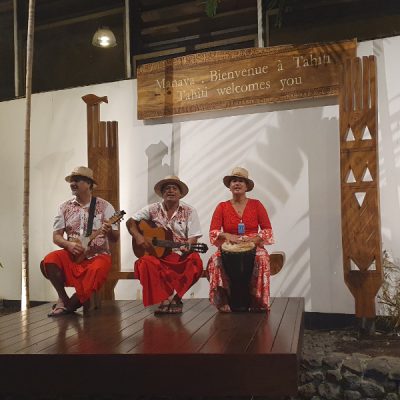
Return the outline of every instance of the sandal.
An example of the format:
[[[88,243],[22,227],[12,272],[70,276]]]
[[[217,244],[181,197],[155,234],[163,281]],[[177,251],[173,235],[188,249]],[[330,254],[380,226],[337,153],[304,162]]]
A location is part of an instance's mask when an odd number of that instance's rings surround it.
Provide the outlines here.
[[[183,310],[183,304],[182,302],[178,303],[174,303],[172,301],[169,305],[168,309],[168,313],[171,314],[181,314]]]
[[[221,305],[217,307],[219,312],[224,313],[231,313],[231,309],[229,305],[228,304],[224,304],[222,305]]]
[[[167,303],[161,303],[157,309],[154,312],[155,315],[164,314],[168,313],[169,305],[171,304]]]
[[[160,304],[160,306],[154,312],[155,315],[176,314],[181,314],[182,312],[183,304],[184,303],[180,304],[173,302],[168,303],[170,304]]]
[[[56,317],[65,315],[73,313],[74,312],[67,309],[67,308],[63,306],[59,306],[55,305],[55,308],[53,305],[52,310],[49,314],[48,312],[48,317]]]
[[[181,298],[176,294],[175,295],[172,300],[172,302],[173,302],[179,305],[183,306],[183,303]]]

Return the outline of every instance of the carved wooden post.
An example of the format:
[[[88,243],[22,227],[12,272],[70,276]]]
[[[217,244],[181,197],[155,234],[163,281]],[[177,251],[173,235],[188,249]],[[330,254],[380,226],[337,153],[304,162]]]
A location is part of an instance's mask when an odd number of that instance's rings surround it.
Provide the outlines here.
[[[375,317],[375,297],[383,281],[379,200],[379,186],[377,140],[377,98],[376,65],[374,56],[363,57],[362,64],[360,58],[348,59],[345,64],[342,79],[339,102],[340,106],[340,141],[341,175],[342,231],[344,276],[345,281],[355,299],[356,317],[371,318]]]
[[[108,103],[107,97],[98,97],[92,94],[81,97],[87,105],[87,126],[88,166],[93,170],[95,178],[98,184],[94,192],[96,196],[102,197],[108,201],[118,210],[120,206],[119,201],[119,167],[118,144],[118,122],[114,121],[100,121],[100,104],[104,102]],[[120,242],[115,243],[110,243],[112,254],[112,271],[120,271]],[[114,300],[114,288],[116,284],[117,280],[107,280],[102,293],[102,298]]]

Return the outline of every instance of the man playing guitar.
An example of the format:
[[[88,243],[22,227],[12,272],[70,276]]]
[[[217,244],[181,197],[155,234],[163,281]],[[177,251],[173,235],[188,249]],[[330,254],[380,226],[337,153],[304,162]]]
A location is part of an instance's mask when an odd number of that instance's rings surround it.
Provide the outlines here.
[[[111,258],[108,241],[117,241],[119,237],[118,226],[110,224],[117,221],[114,209],[110,203],[103,199],[92,197],[92,190],[96,183],[93,177],[93,170],[82,166],[74,169],[65,179],[69,183],[74,198],[61,204],[54,222],[53,242],[63,249],[51,252],[45,257],[40,266],[43,274],[52,284],[57,292],[59,298],[48,315],[52,317],[67,314],[74,311],[90,298],[92,293],[100,288],[105,281],[111,266]],[[90,238],[87,249],[83,240],[88,230],[88,226],[92,225],[93,232]],[[76,291],[70,298],[65,291],[66,286],[74,287]],[[92,207],[92,224],[88,223],[90,211]]]
[[[134,246],[141,248],[146,254],[140,257],[135,263],[134,270],[143,287],[143,302],[145,306],[161,303],[155,314],[174,314],[182,312],[182,297],[201,276],[203,271],[203,263],[197,252],[190,252],[190,247],[196,243],[201,234],[199,219],[196,210],[187,204],[180,201],[189,191],[188,186],[176,176],[168,176],[155,184],[154,191],[164,200],[149,205],[135,213],[127,222],[128,231],[132,235]],[[179,252],[173,251],[169,254],[158,257],[153,250],[153,241],[151,237],[146,237],[138,226],[139,221],[150,221],[164,230],[172,233],[173,242],[182,244]]]

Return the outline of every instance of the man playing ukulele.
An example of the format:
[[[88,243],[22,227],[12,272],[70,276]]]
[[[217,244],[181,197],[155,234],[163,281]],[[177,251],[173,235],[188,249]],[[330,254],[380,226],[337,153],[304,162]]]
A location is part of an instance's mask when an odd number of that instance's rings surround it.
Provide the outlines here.
[[[73,312],[91,298],[92,293],[100,288],[105,281],[111,266],[111,258],[108,241],[117,241],[119,237],[119,231],[117,225],[112,225],[109,221],[115,214],[113,206],[102,198],[93,199],[92,190],[96,183],[93,177],[93,171],[86,167],[76,167],[65,179],[69,184],[74,197],[60,205],[59,210],[54,222],[53,242],[63,249],[50,252],[40,264],[43,275],[52,283],[59,297],[48,316],[59,316]],[[83,244],[83,236],[87,234],[90,207],[92,203],[92,223],[93,237],[86,250]],[[66,286],[74,287],[76,291],[70,298],[65,291]]]
[[[174,314],[182,312],[182,297],[201,276],[203,271],[203,263],[198,253],[189,251],[189,246],[195,244],[201,235],[200,225],[196,209],[180,201],[189,191],[188,186],[176,176],[168,176],[155,184],[154,192],[164,200],[148,205],[134,214],[127,222],[128,231],[132,235],[134,244],[139,247],[147,253],[137,260],[134,267],[135,275],[140,281],[143,287],[143,302],[145,306],[161,303],[155,314]],[[174,251],[159,258],[152,254],[152,237],[145,237],[138,227],[138,223],[143,220],[152,221],[157,226],[172,232],[173,241],[182,244],[178,251]]]

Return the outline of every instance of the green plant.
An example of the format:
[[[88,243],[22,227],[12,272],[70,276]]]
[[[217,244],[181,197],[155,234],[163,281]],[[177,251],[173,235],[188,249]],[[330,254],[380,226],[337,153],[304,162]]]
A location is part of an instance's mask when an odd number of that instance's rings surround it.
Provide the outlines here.
[[[383,270],[384,280],[379,294],[378,295],[378,301],[382,306],[382,312],[385,317],[381,318],[379,322],[385,321],[386,329],[394,331],[398,331],[400,327],[400,266],[395,264],[392,260],[387,250],[383,250]]]
[[[205,9],[207,16],[212,17],[213,17],[216,15],[218,4],[220,0],[207,0],[205,4]]]
[[[3,268],[4,268],[1,262],[0,263],[0,267]]]

